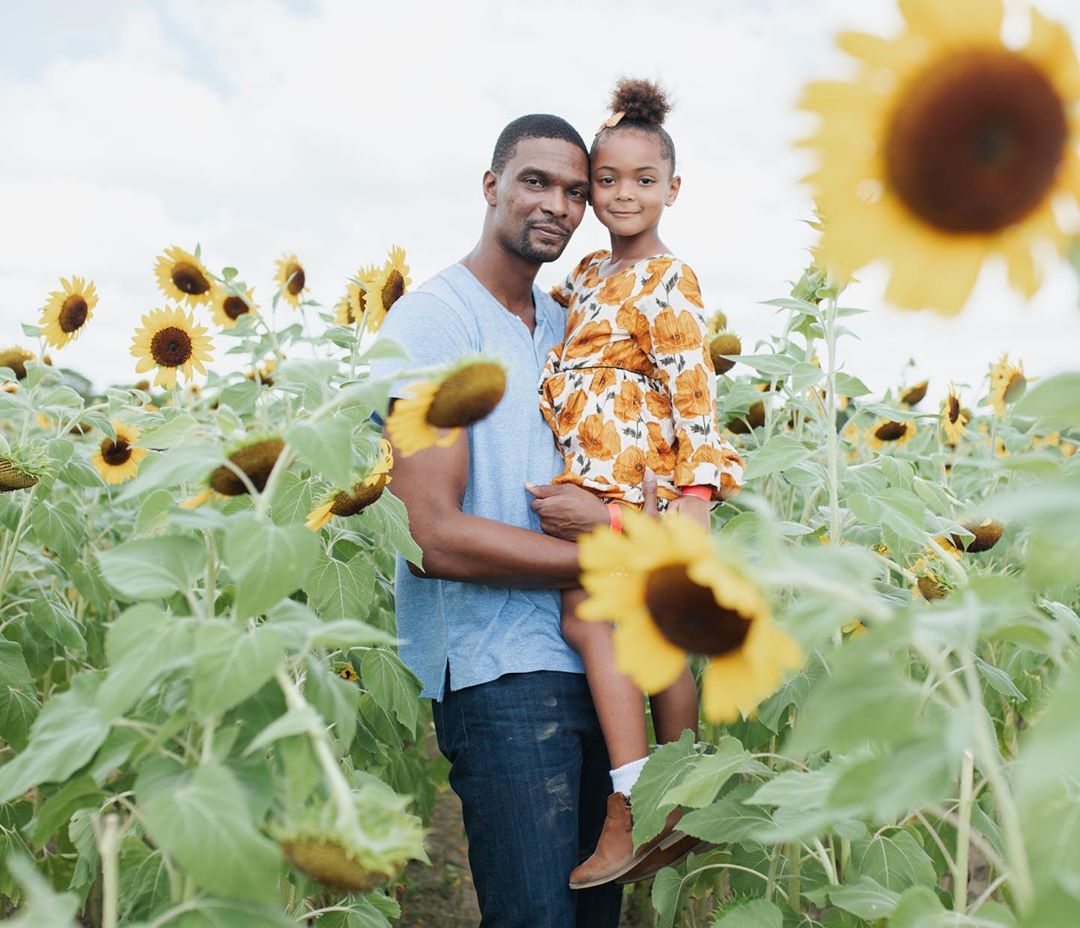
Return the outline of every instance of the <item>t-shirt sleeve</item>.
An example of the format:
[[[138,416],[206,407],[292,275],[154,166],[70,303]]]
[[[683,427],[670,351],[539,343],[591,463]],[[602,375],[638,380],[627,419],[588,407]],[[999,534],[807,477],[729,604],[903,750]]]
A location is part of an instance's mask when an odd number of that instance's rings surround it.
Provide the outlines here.
[[[703,485],[713,487],[717,498],[730,496],[742,486],[744,463],[732,445],[720,435],[717,423],[717,379],[708,348],[707,326],[698,280],[692,269],[683,262],[675,261],[650,293],[641,298],[639,307],[648,320],[650,332],[650,359],[656,367],[657,375],[668,391],[674,422],[676,462],[673,482],[680,487]]]
[[[394,341],[407,353],[408,358],[384,357],[372,361],[371,372],[373,379],[388,379],[401,372],[401,377],[394,380],[389,391],[390,398],[399,398],[408,395],[408,386],[426,377],[407,373],[415,369],[451,365],[463,357],[477,353],[477,349],[472,346],[464,320],[449,304],[439,297],[424,291],[414,291],[401,298],[387,316],[379,332],[378,341]]]

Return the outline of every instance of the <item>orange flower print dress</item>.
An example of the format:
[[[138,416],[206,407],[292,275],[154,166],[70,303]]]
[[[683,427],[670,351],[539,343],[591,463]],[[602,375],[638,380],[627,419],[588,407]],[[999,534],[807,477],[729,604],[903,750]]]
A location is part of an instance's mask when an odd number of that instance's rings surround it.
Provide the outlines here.
[[[553,483],[574,483],[594,491],[604,499],[643,504],[642,481],[646,465],[657,474],[658,497],[669,501],[679,496],[679,488],[695,485],[713,486],[715,499],[730,495],[742,485],[744,464],[736,450],[720,436],[716,418],[716,377],[707,344],[707,329],[697,277],[689,266],[672,256],[649,257],[610,277],[600,278],[599,268],[610,252],[603,250],[587,255],[551,296],[567,308],[566,338],[550,352],[540,382],[540,406],[564,457],[564,470]]]

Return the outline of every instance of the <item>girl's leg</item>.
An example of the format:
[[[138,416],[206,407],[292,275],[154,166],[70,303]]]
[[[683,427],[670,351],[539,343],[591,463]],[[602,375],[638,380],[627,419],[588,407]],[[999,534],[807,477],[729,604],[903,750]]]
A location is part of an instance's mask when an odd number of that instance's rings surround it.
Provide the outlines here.
[[[576,607],[587,597],[582,589],[563,590],[562,599],[562,629],[565,640],[581,655],[595,708],[614,769],[647,756],[648,746],[642,693],[630,679],[616,671],[613,641],[613,628],[610,624],[579,619],[576,615]]]
[[[665,690],[650,696],[657,745],[678,740],[684,730],[689,729],[694,733],[695,742],[698,738],[698,724],[699,716],[697,687],[688,664],[673,684]]]

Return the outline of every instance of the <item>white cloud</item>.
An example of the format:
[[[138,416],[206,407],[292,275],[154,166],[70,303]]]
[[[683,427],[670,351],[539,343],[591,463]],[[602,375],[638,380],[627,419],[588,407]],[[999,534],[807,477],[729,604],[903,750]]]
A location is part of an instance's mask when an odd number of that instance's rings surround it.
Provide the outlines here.
[[[380,258],[392,241],[406,245],[417,281],[466,253],[478,234],[483,213],[478,184],[499,128],[524,111],[563,113],[588,136],[602,117],[609,86],[622,73],[659,77],[674,91],[678,106],[670,121],[686,186],[665,224],[664,239],[698,269],[710,306],[723,306],[747,344],[777,331],[777,318],[758,302],[782,294],[806,261],[808,200],[798,181],[808,161],[790,146],[808,124],[793,108],[800,86],[811,76],[843,75],[846,65],[830,38],[839,28],[890,30],[898,21],[894,5],[884,0],[853,6],[840,0],[670,4],[601,2],[360,4],[337,0],[301,7],[252,1],[177,0],[159,4],[104,4],[86,51],[58,14],[23,6],[7,30],[41,46],[7,56],[9,71],[0,89],[0,114],[7,140],[1,151],[0,343],[20,341],[19,321],[31,321],[59,277],[75,273],[94,277],[102,298],[91,329],[59,358],[102,384],[135,376],[127,346],[140,314],[162,302],[153,277],[154,258],[166,245],[200,243],[211,266],[236,265],[264,302],[269,300],[274,257],[288,249],[305,259],[316,298],[331,305],[358,264]],[[1059,267],[1032,305],[1022,309],[996,270],[985,275],[967,312],[956,321],[884,309],[882,274],[871,268],[845,300],[873,311],[851,323],[863,340],[845,345],[847,368],[878,390],[895,383],[910,355],[941,390],[947,377],[974,383],[1002,350],[1024,357],[1033,374],[1076,365],[1068,350],[1080,326],[1073,275]],[[563,259],[541,273],[541,282],[555,281],[581,253],[605,243],[605,231],[588,215]],[[1080,15],[1063,0],[1048,0],[1042,7],[1080,27]]]

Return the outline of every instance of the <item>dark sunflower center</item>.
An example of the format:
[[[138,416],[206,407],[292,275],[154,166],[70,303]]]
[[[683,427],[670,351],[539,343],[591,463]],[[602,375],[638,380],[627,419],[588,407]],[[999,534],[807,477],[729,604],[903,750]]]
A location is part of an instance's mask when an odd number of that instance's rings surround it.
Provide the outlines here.
[[[223,302],[223,309],[228,318],[234,320],[249,312],[249,308],[245,301],[239,296],[232,295],[225,298]]]
[[[306,281],[304,269],[298,265],[292,265],[290,269],[290,275],[287,286],[288,291],[291,295],[296,296],[300,294],[305,286]]]
[[[61,308],[58,319],[61,330],[65,333],[70,333],[79,329],[86,321],[88,314],[88,306],[86,301],[81,295],[73,294],[66,299]]]
[[[889,126],[884,155],[889,184],[911,212],[942,232],[956,234],[985,234],[998,231],[1022,219],[1046,199],[1065,153],[1069,127],[1062,98],[1042,70],[1018,54],[1003,49],[998,51],[976,50],[957,53],[927,68],[904,92]]]
[[[955,424],[960,418],[961,409],[959,401],[957,397],[949,394],[948,401],[948,417],[950,424]]]
[[[154,360],[159,366],[168,367],[175,367],[180,366],[187,362],[192,353],[192,342],[187,332],[175,326],[168,326],[155,333],[151,341],[151,353]]]
[[[26,378],[25,356],[20,352],[16,350],[11,352],[0,354],[0,367],[9,367],[13,372],[18,380]]]
[[[426,420],[430,425],[441,428],[466,427],[484,418],[492,412],[502,398],[506,385],[505,373],[500,366],[494,364],[476,363],[448,376],[439,388],[426,415]]]
[[[373,479],[369,479],[355,484],[350,492],[340,491],[334,498],[331,508],[331,513],[336,516],[347,517],[358,513],[378,500],[386,485],[386,475],[381,475]]]
[[[101,452],[103,460],[110,466],[120,466],[126,463],[130,459],[132,452],[130,447],[125,439],[119,438],[115,441],[106,437],[101,444]]]
[[[646,606],[659,630],[668,641],[685,651],[712,656],[722,655],[737,650],[742,644],[750,630],[750,621],[740,614],[717,603],[711,590],[692,581],[688,576],[684,564],[670,564],[652,571],[646,581],[644,598]]]
[[[283,448],[283,440],[274,438],[255,443],[242,448],[229,455],[230,462],[242,471],[257,491],[261,493]],[[213,489],[225,496],[236,496],[249,492],[246,485],[229,467],[221,466],[212,471],[210,482]]]
[[[186,262],[179,262],[172,267],[171,278],[175,286],[184,293],[192,295],[200,295],[206,293],[210,288],[210,282],[198,267]]]
[[[889,442],[898,440],[906,434],[907,430],[906,424],[900,422],[890,421],[879,426],[874,433],[879,440]]]
[[[381,291],[381,296],[383,307],[388,310],[404,293],[405,289],[404,279],[401,273],[395,269],[389,275]]]

